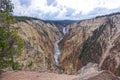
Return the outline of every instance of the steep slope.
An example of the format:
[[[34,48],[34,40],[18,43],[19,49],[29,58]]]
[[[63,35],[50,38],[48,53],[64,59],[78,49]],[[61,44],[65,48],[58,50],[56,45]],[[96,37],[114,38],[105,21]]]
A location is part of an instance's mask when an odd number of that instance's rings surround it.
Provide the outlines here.
[[[99,17],[92,19],[80,21],[79,23],[75,23],[67,26],[68,30],[69,28],[69,32],[66,36],[60,43],[59,45],[60,45],[61,54],[59,60],[60,60],[60,64],[63,69],[65,72],[66,73],[70,74],[74,73],[89,62],[98,63],[100,68],[104,69],[109,70],[117,74],[119,74],[120,66],[120,52],[119,54],[120,48],[119,50],[120,44],[120,14],[111,14],[111,15]]]
[[[19,61],[21,66],[22,70],[30,70],[43,71],[51,69],[54,69],[55,68],[54,55],[54,45],[55,41],[61,38],[62,36],[62,35],[59,30],[55,25],[52,25],[48,23],[46,23],[40,20],[31,19],[27,20],[28,19],[21,20],[21,19],[14,25],[20,29],[18,29],[19,31],[18,33],[24,41],[25,45],[22,57],[15,59]]]

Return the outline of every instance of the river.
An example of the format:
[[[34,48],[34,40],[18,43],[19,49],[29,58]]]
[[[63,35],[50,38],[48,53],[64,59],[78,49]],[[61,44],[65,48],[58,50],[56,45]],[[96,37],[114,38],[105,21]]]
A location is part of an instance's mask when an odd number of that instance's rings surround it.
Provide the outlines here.
[[[59,45],[59,43],[63,38],[66,34],[67,32],[67,28],[65,27],[63,27],[62,30],[64,36],[60,39],[56,41],[54,45],[55,53],[54,57],[56,66],[59,66],[59,57],[61,53],[60,50],[58,43]]]

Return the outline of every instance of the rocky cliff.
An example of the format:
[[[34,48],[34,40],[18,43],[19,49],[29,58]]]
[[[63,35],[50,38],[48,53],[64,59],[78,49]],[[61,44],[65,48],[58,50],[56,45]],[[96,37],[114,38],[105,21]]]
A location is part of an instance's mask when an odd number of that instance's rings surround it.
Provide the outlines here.
[[[99,68],[112,71],[113,72],[117,74],[120,74],[120,37],[120,15],[119,13],[117,14],[113,14],[105,16],[97,17],[92,19],[86,20],[81,21],[67,26],[67,27],[69,30],[69,31],[64,38],[60,43],[59,46],[60,46],[61,54],[59,60],[60,61],[60,65],[66,73],[70,74],[74,73],[85,65],[90,62],[97,63],[99,64]]]
[[[25,19],[21,20],[22,18],[18,17],[19,21],[15,24],[15,28],[16,27],[20,28],[18,29],[18,33],[23,40],[25,44],[25,45],[22,56],[21,57],[16,59],[18,62],[19,60],[22,70],[29,70],[42,71],[53,69],[55,68],[54,55],[54,45],[55,41],[61,38],[62,36],[62,35],[59,30],[54,24],[50,24],[45,22],[41,20],[29,19]]]
[[[73,21],[69,23],[64,23],[64,22],[57,24],[54,22],[45,21],[34,19],[21,20],[16,23],[15,26],[19,28],[18,33],[24,41],[25,45],[23,52],[23,55],[19,58],[15,59],[20,62],[21,68],[24,70],[30,70],[43,71],[53,69],[55,69],[55,62],[54,58],[55,52],[55,45],[56,41],[60,40],[59,45],[60,50],[59,63],[59,68],[61,68],[64,73],[71,74],[75,73],[84,66],[90,62],[95,63],[97,63],[99,68],[105,70],[109,70],[118,75],[120,75],[120,48],[119,50],[120,44],[120,14],[118,14],[120,13],[103,16],[98,17],[91,19],[80,21],[75,21],[73,24]],[[67,33],[63,36],[62,30],[61,26],[66,26]]]

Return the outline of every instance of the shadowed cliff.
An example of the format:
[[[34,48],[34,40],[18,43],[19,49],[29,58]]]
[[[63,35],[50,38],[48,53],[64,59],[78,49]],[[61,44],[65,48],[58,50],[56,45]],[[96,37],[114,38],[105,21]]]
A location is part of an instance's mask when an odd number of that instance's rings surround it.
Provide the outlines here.
[[[113,72],[118,75],[119,75],[120,67],[119,47],[120,43],[120,15],[119,13],[115,13],[117,14],[114,14],[98,17],[92,19],[86,20],[81,21],[67,26],[67,27],[69,30],[69,31],[65,38],[61,41],[59,45],[60,45],[61,53],[59,60],[60,60],[61,67],[64,69],[65,73],[71,74],[74,73],[84,66],[88,63],[90,62],[97,63],[99,64],[99,68],[112,71]]]

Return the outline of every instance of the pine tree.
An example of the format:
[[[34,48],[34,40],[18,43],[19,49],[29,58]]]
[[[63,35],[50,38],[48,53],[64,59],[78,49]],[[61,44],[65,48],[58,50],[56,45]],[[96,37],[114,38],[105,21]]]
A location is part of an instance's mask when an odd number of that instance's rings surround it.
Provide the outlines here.
[[[13,24],[15,21],[14,16],[13,18],[12,13],[13,5],[12,5],[10,0],[0,0],[0,74],[2,70],[8,67],[12,67],[13,69],[17,69],[19,66],[18,61],[17,63],[14,59],[14,57],[20,56],[18,55],[21,55],[23,46],[23,42],[21,38],[17,35],[17,29],[16,29],[10,25]]]

